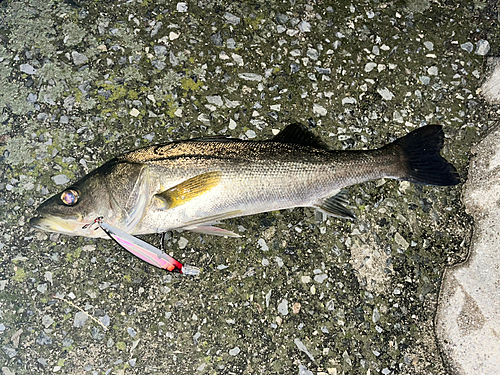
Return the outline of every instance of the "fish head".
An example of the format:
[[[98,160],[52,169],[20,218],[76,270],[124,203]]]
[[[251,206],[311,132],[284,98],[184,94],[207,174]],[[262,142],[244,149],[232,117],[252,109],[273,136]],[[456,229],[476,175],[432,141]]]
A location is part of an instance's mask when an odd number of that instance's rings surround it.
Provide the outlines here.
[[[149,201],[149,175],[146,167],[138,164],[119,162],[114,159],[90,173],[61,192],[53,196],[41,204],[37,209],[37,216],[30,220],[30,224],[35,227],[46,231],[86,237],[107,237],[102,230],[96,230],[96,226],[87,226],[98,218],[126,232],[131,231],[142,218]]]

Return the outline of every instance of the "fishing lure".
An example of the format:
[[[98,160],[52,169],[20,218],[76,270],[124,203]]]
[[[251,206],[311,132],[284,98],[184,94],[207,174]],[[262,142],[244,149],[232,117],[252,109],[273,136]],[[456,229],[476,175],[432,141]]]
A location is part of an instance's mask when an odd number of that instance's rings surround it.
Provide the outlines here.
[[[83,230],[89,228],[96,224],[113,240],[128,251],[146,262],[156,267],[170,271],[174,271],[176,270],[185,275],[198,275],[201,271],[198,267],[188,265],[184,265],[156,247],[113,226],[102,221],[102,217],[97,217],[94,222],[83,226]]]

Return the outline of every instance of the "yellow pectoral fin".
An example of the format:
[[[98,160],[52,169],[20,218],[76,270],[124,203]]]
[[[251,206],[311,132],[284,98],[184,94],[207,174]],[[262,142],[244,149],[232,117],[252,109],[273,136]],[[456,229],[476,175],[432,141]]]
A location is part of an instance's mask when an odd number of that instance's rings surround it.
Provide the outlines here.
[[[219,184],[222,173],[219,171],[213,171],[211,172],[207,172],[191,178],[175,186],[156,195],[156,197],[160,200],[162,205],[167,209],[173,208],[181,205],[209,191]]]

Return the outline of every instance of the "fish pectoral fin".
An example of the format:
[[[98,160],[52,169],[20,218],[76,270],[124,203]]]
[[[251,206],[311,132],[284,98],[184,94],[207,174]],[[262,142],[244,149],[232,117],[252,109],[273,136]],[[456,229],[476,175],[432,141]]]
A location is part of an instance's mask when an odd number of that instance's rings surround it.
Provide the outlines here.
[[[190,231],[198,233],[212,235],[221,236],[225,236],[233,238],[240,238],[241,236],[231,231],[220,228],[210,225],[198,225],[200,226],[189,227],[185,227],[181,228],[181,229]]]
[[[356,217],[354,213],[346,207],[348,203],[346,191],[342,190],[336,195],[331,197],[324,200],[318,204],[313,206],[317,208],[329,215],[345,219],[355,219]]]
[[[155,195],[159,202],[159,205],[165,209],[168,209],[176,207],[186,203],[191,200],[209,191],[219,184],[222,173],[219,171],[213,171],[204,173],[188,179],[169,189]]]

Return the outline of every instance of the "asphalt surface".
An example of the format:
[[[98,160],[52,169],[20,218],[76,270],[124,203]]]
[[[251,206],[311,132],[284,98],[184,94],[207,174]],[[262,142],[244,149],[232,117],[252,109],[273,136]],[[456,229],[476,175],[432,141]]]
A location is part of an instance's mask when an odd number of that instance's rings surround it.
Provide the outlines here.
[[[370,182],[348,189],[356,222],[323,217],[310,209],[298,209],[227,220],[223,226],[244,236],[240,240],[173,232],[167,237],[166,248],[177,259],[202,267],[200,277],[186,277],[153,268],[107,241],[44,233],[31,228],[28,222],[41,202],[116,155],[142,146],[217,134],[249,139],[267,139],[291,122],[301,121],[336,149],[377,148],[424,124],[442,123],[446,136],[443,154],[466,180],[472,146],[491,130],[496,120],[496,107],[485,103],[478,90],[486,74],[485,58],[498,55],[497,9],[487,2],[441,1],[300,3],[295,1],[251,3],[140,1],[5,1],[0,4],[0,335],[0,364],[3,374],[59,373],[66,374],[167,374],[447,374],[455,370],[436,339],[434,319],[444,269],[466,259],[471,240],[472,219],[461,204],[462,186],[439,188],[386,180]],[[159,237],[145,236],[148,241],[158,245]]]

